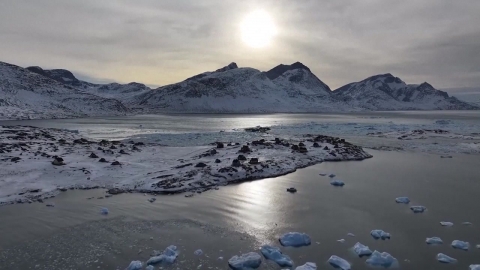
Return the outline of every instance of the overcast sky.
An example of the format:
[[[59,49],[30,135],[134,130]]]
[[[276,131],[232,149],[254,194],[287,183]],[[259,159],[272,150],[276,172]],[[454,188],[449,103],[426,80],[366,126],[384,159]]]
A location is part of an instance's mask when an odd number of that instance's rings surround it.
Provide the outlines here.
[[[37,65],[46,68],[65,68],[84,78],[96,81],[139,82],[151,85],[163,85],[176,82],[202,72],[219,68],[233,61],[240,66],[267,70],[281,63],[288,64],[299,61],[310,67],[313,72],[333,89],[350,82],[361,80],[372,75],[389,72],[409,83],[429,82],[438,88],[480,86],[480,0],[305,0],[301,1],[281,0],[134,0],[0,0],[0,60],[22,66]],[[247,46],[241,39],[240,25],[244,16],[257,9],[262,9],[270,13],[279,32],[269,46],[260,49]]]

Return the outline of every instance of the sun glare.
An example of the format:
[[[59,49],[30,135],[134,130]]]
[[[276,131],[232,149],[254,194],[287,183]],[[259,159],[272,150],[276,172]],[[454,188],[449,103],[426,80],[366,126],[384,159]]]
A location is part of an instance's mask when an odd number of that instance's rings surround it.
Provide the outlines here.
[[[269,45],[272,39],[276,33],[276,28],[273,21],[272,17],[266,12],[262,10],[256,10],[245,17],[241,25],[242,39],[247,45],[256,48],[260,48]]]

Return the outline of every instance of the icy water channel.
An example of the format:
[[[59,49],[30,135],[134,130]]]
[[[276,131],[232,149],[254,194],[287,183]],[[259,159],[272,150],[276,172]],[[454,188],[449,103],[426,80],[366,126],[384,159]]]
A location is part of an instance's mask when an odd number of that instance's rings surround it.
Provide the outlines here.
[[[297,266],[309,261],[317,263],[320,269],[335,269],[326,262],[331,255],[341,256],[352,264],[352,269],[372,269],[364,263],[366,258],[357,258],[350,248],[358,241],[375,250],[389,253],[398,259],[400,269],[468,269],[469,264],[480,264],[480,249],[474,247],[480,243],[480,156],[459,154],[450,159],[424,153],[392,152],[368,150],[374,157],[366,161],[322,163],[285,176],[223,187],[187,198],[182,195],[158,196],[153,204],[147,201],[151,196],[140,194],[123,194],[101,199],[105,194],[104,190],[78,191],[67,191],[43,204],[39,203],[0,207],[0,269],[125,269],[132,260],[147,261],[153,250],[162,250],[172,244],[178,246],[181,253],[173,265],[157,265],[167,269],[228,269],[228,259],[234,255],[255,251],[263,244],[279,245],[278,238],[281,234],[291,231],[305,232],[312,237],[312,245],[299,248],[282,248],[283,252],[291,257]],[[381,229],[392,234],[391,240],[375,240],[369,235],[372,229]],[[331,186],[329,178],[319,173],[334,173],[347,184],[340,188]],[[456,265],[440,264],[434,257],[441,252],[457,259]],[[454,240],[468,241],[472,247],[467,251],[453,249],[449,244]],[[444,245],[427,246],[425,238],[437,236],[443,239]],[[415,215],[408,207],[412,205],[424,205],[428,211]],[[263,260],[260,269],[282,269],[271,261]],[[394,199],[399,196],[408,196],[411,200],[410,205],[397,204]],[[295,194],[287,193],[285,189],[293,185],[299,191]],[[454,222],[453,227],[441,227],[440,221]],[[108,216],[100,215],[100,207],[108,207]],[[194,255],[196,249],[202,249],[204,254],[200,256]],[[47,202],[54,202],[56,207],[46,207]],[[470,221],[473,225],[461,225]],[[352,232],[356,237],[346,236]],[[344,244],[338,241],[345,238]]]

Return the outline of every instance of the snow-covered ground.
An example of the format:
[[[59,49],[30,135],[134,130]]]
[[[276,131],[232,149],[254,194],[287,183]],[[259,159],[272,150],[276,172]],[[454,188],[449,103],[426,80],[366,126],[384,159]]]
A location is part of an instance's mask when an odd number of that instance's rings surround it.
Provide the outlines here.
[[[325,161],[360,160],[372,157],[361,148],[349,143],[342,139],[320,135],[301,136],[268,140],[262,139],[260,135],[256,140],[239,140],[200,146],[163,146],[157,143],[146,143],[131,141],[94,141],[83,138],[75,132],[57,129],[46,129],[22,126],[0,127],[0,161],[3,167],[0,173],[0,203],[27,202],[55,195],[59,192],[68,188],[79,188],[84,189],[100,187],[110,188],[112,194],[129,191],[157,193],[199,192],[230,183],[272,177],[291,173],[297,169]]]

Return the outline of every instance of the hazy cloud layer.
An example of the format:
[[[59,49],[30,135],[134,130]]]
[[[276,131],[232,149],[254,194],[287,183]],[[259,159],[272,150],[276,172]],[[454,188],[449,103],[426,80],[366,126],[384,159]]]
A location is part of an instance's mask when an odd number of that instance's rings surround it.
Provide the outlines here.
[[[233,61],[240,65],[266,70],[280,63],[304,62],[320,78],[334,89],[346,83],[363,79],[371,75],[389,72],[411,83],[428,81],[438,88],[480,86],[480,1],[476,0],[339,0],[335,1],[305,0],[301,1],[271,0],[258,1],[250,0],[190,0],[113,0],[109,1],[89,0],[0,0],[0,60],[23,66],[38,65],[47,68],[64,68],[98,80],[125,82],[136,81],[152,85],[162,85],[179,81],[201,72],[216,69]],[[243,16],[256,9],[263,9],[271,13],[280,32],[271,46],[263,49],[252,49],[241,41],[239,30]]]

